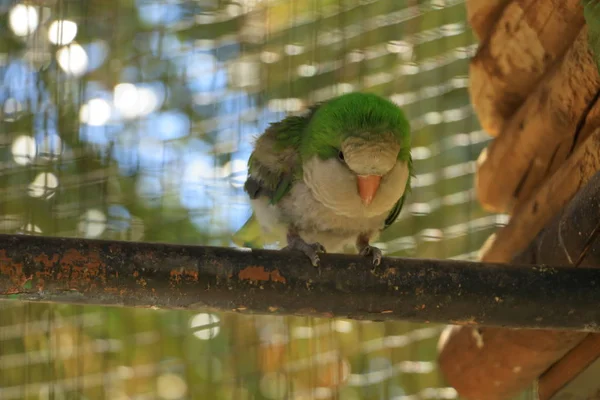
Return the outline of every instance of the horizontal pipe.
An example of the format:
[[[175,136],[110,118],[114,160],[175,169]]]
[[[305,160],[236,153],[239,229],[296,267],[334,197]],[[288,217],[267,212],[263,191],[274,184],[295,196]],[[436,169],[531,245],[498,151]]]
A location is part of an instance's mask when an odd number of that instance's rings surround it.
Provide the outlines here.
[[[367,258],[352,255],[326,254],[321,257],[321,266],[315,269],[300,253],[266,250],[249,251],[227,248],[14,235],[0,235],[0,299],[16,299],[28,301],[227,311],[255,313],[305,315],[372,320],[398,320],[465,325],[485,325],[518,328],[559,329],[600,332],[600,269],[493,264],[443,260],[384,258],[380,266],[373,270]]]

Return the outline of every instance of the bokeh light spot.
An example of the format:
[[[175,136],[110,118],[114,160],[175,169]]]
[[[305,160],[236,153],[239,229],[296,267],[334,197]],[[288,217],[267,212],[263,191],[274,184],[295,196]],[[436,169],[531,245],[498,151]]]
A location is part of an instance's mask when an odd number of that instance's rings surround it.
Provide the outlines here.
[[[107,218],[104,212],[97,209],[89,209],[80,217],[80,221],[78,226],[79,232],[87,238],[92,238],[99,237],[105,231]]]
[[[23,135],[16,137],[12,144],[11,151],[15,162],[20,165],[27,165],[31,163],[34,159],[36,155],[36,144],[34,138],[26,135]]]
[[[92,126],[102,126],[106,124],[110,119],[111,115],[111,107],[109,103],[105,100],[100,98],[96,98],[90,100],[80,108],[80,118],[81,122],[85,123]]]
[[[39,18],[38,13],[35,7],[21,4],[19,4],[11,9],[9,16],[9,25],[16,36],[26,36],[32,34],[37,29],[39,22]]]
[[[39,198],[43,197],[47,199],[52,197],[56,188],[57,188],[59,183],[58,179],[54,173],[48,172],[42,172],[37,175],[33,181],[29,186],[29,192],[30,196]]]
[[[188,389],[187,383],[185,381],[181,376],[171,373],[166,373],[161,375],[157,379],[157,394],[162,398],[168,400],[175,400],[183,398],[186,394]]]
[[[65,73],[75,76],[81,76],[86,72],[89,60],[86,52],[83,47],[76,43],[73,43],[69,45],[61,48],[57,52],[57,56],[58,64]]]
[[[67,20],[58,20],[51,23],[48,30],[48,38],[50,42],[56,45],[66,45],[72,42],[75,38],[78,30],[77,25],[75,22]]]
[[[193,333],[196,337],[202,340],[209,340],[215,338],[219,334],[220,330],[220,318],[214,314],[201,313],[195,315],[190,322],[190,326],[194,332]]]

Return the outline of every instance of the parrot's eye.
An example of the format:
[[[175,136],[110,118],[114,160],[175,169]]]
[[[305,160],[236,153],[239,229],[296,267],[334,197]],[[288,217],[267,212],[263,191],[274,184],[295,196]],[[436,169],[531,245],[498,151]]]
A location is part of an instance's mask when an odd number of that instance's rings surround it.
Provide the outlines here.
[[[344,162],[345,158],[344,160],[344,155],[342,151],[339,151],[338,154],[338,159],[343,162]]]

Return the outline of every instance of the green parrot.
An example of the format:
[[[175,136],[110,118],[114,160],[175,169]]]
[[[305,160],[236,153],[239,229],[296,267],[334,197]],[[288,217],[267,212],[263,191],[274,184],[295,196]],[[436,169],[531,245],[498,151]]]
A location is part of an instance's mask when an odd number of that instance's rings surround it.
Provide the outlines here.
[[[413,169],[410,148],[410,128],[408,120],[402,110],[392,102],[375,94],[363,93],[348,93],[314,106],[304,116],[291,116],[271,125],[257,140],[248,162],[248,176],[243,188],[250,198],[253,214],[248,221],[233,237],[233,243],[243,247],[261,247],[266,243],[286,240],[288,245],[281,250],[299,251],[305,254],[316,267],[319,263],[319,253],[342,251],[346,245],[354,245],[360,255],[371,257],[374,266],[380,265],[383,251],[369,244],[381,231],[393,223],[399,214],[409,190]]]

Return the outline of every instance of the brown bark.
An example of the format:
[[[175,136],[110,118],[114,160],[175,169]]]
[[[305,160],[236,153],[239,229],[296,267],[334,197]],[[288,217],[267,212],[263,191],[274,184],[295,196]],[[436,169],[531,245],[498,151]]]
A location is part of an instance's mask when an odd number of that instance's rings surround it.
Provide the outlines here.
[[[486,243],[483,260],[498,246],[509,241],[509,245],[493,255],[496,262],[505,262],[546,265],[600,266],[600,246],[598,238],[600,223],[600,215],[597,211],[600,206],[600,173],[593,173],[600,168],[600,129],[598,129],[539,192],[554,194],[554,197],[541,196],[538,205],[515,216],[507,227],[499,231],[492,240]],[[554,363],[566,354],[583,340],[596,341],[586,332],[525,330],[514,330],[502,328],[488,328],[448,327],[440,341],[440,367],[447,380],[466,399],[508,399],[525,389]],[[559,213],[550,210],[569,201],[568,205]],[[545,390],[551,391],[558,381],[546,381],[550,383]],[[514,224],[519,224],[521,231],[509,231]],[[531,243],[521,252],[521,243]],[[542,231],[538,225],[547,225]],[[549,224],[552,214],[556,214]],[[582,190],[577,190],[586,183]],[[573,313],[580,311],[573,308]]]
[[[476,178],[476,190],[480,202],[486,209],[501,212],[509,212],[515,204],[525,201],[568,155],[575,138],[584,139],[577,125],[596,100],[596,95],[600,89],[600,77],[587,41],[587,28],[583,28],[572,46],[562,61],[536,89],[507,123],[500,136],[495,139],[480,157]],[[600,122],[596,117],[594,123]]]
[[[487,37],[492,30],[496,22],[500,17],[504,8],[512,0],[467,0],[466,5],[467,17],[470,25],[473,31],[479,39],[483,39]]]
[[[570,136],[566,139],[558,146],[555,157],[551,159],[547,166],[548,172],[546,176],[551,176],[560,168],[565,161],[581,143],[585,141],[600,125],[600,89],[596,93],[595,97],[589,105],[591,107],[585,111],[579,122],[574,134]],[[516,206],[520,206],[518,202]]]
[[[0,235],[0,298],[25,301],[154,307],[165,309],[206,309],[277,315],[295,315],[382,320],[403,320],[421,322],[495,326],[519,328],[600,332],[600,293],[595,282],[600,280],[600,270],[586,269],[548,268],[532,265],[511,266],[499,264],[495,265],[453,260],[404,259],[385,257],[375,271],[369,258],[356,255],[322,254],[320,268],[313,268],[301,252],[269,250],[240,251],[230,248],[15,235]],[[571,287],[580,287],[580,292],[572,292]]]
[[[442,348],[439,358],[440,367],[448,383],[458,391],[461,396],[469,400],[507,400],[524,390],[550,365],[565,354],[585,337],[586,333],[558,331],[518,330],[491,328],[480,328],[464,326],[452,326],[445,330],[440,341]]]
[[[561,214],[542,232],[544,227],[590,179],[600,168],[600,105],[595,104],[600,83],[597,70],[587,46],[587,34],[579,30],[584,24],[579,1],[514,1],[507,5],[489,37],[484,41],[471,65],[471,98],[482,125],[493,136],[503,133],[480,156],[476,186],[480,200],[485,208],[498,211],[510,210],[517,204],[509,225],[490,237],[482,249],[482,261],[507,262],[586,264],[598,262],[600,250],[595,243],[591,250],[589,239],[595,240],[597,228],[580,213]],[[440,341],[439,365],[447,380],[463,397],[473,400],[509,399],[525,389],[554,363],[583,341],[596,340],[594,335],[579,332],[460,327],[447,327]],[[579,33],[576,42],[562,62],[556,63]],[[587,200],[581,194],[575,199],[580,203]],[[577,222],[582,226],[568,225]]]
[[[572,43],[584,23],[582,8],[579,0],[514,0],[508,4],[488,37],[481,45],[470,66],[470,92],[471,100],[482,126],[489,134],[496,136],[501,132],[506,122],[521,105],[549,68],[556,60],[560,59]]]
[[[588,335],[586,338],[556,363],[540,377],[538,385],[538,392],[539,400],[550,400],[552,396],[573,379],[593,362],[600,357],[600,335]]]
[[[598,128],[575,151],[555,174],[545,182],[534,195],[516,210],[508,225],[498,231],[492,243],[487,243],[488,247],[481,259],[482,262],[508,262],[516,254],[522,251],[527,246],[546,224],[589,180],[600,168],[600,128]]]

